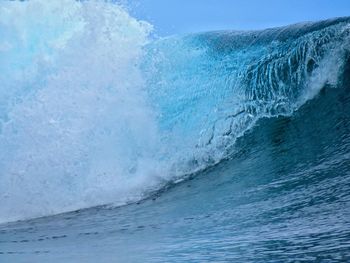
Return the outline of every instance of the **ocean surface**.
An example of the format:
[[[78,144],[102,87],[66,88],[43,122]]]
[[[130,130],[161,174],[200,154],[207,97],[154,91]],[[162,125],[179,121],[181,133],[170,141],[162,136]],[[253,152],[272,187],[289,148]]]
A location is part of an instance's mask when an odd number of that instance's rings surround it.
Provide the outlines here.
[[[0,8],[0,262],[279,262],[350,262],[350,18],[346,17],[256,31],[226,31],[208,32],[162,38],[157,37],[151,24],[133,18],[124,6],[104,1],[34,0],[30,1],[2,1]]]

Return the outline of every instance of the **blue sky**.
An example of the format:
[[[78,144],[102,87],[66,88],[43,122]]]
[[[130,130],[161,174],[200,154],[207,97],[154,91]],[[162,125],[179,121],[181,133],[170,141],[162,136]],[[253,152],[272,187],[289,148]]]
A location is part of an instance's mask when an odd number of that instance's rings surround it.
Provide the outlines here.
[[[333,17],[346,16],[350,16],[350,0],[131,0],[131,13],[138,18],[146,20],[152,23],[155,27],[156,33],[162,36],[176,34],[223,29],[260,29],[269,27],[285,25],[298,22],[305,21],[319,20]]]

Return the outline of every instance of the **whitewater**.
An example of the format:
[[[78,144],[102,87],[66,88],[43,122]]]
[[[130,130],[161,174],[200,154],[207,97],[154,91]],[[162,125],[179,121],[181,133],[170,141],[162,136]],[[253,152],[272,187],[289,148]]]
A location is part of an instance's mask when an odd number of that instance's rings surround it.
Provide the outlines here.
[[[29,1],[1,1],[0,9],[0,262],[198,262],[343,262],[350,259],[350,18],[345,17],[256,31],[217,31],[162,38],[157,37],[151,24],[132,17],[125,6],[110,1],[54,1],[33,0]]]

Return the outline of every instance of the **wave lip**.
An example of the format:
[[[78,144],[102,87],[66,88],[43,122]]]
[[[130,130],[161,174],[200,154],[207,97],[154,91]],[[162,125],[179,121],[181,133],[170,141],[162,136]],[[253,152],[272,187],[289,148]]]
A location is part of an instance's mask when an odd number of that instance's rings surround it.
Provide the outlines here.
[[[253,127],[258,119],[292,114],[307,101],[313,98],[326,86],[336,87],[343,75],[349,52],[349,18],[339,18],[315,23],[305,23],[279,28],[247,32],[223,31],[195,34],[183,37],[171,37],[150,44],[143,69],[152,102],[158,107],[160,128],[175,135],[175,142],[172,146],[179,156],[189,156],[185,170],[191,171],[212,165],[229,156],[237,138]],[[174,136],[170,136],[170,140],[174,142]]]

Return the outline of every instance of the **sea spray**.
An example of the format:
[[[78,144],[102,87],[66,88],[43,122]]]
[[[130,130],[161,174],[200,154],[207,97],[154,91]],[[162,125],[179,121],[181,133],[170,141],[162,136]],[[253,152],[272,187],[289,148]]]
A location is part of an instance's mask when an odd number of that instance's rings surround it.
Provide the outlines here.
[[[66,0],[62,1],[45,1],[35,0],[26,2],[2,2],[0,8],[0,64],[1,74],[0,103],[0,172],[0,221],[7,221],[47,215],[98,205],[112,203],[124,203],[130,200],[139,199],[145,189],[155,184],[160,173],[160,164],[153,159],[158,147],[157,128],[153,111],[148,103],[144,85],[138,67],[152,26],[145,22],[134,19],[119,5],[100,1],[83,2]]]

